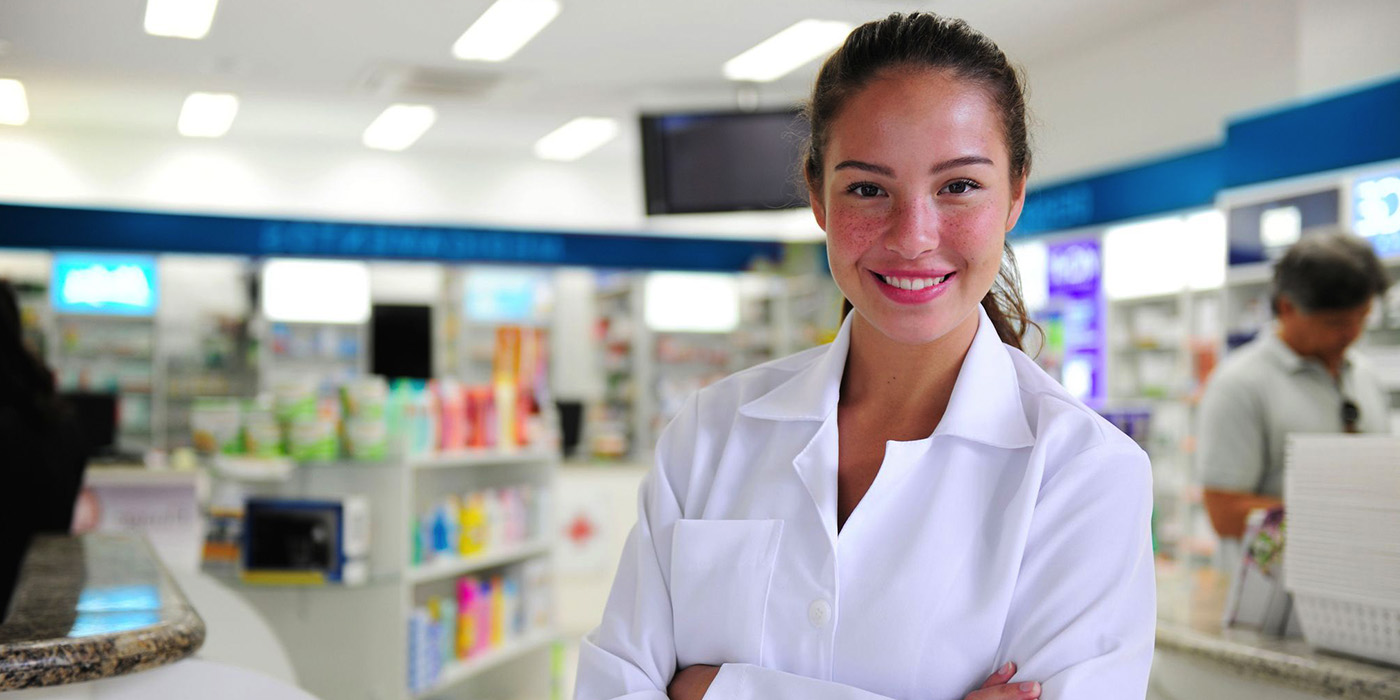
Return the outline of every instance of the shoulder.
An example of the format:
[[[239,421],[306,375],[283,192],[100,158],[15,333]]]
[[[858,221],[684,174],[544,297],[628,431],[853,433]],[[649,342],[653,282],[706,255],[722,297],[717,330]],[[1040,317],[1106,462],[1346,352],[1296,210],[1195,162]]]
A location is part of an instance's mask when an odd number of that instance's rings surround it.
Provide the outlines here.
[[[1239,389],[1257,386],[1269,376],[1281,374],[1277,359],[1260,340],[1256,339],[1228,353],[1212,372],[1206,387],[1207,391],[1223,388]]]
[[[1150,464],[1147,455],[1138,444],[1097,412],[1080,401],[1021,351],[1007,346],[1015,368],[1023,409],[1035,439],[1032,456],[1042,469],[1042,486],[1054,482],[1066,469],[1094,473],[1096,478],[1107,479],[1125,486],[1133,486],[1150,482]]]

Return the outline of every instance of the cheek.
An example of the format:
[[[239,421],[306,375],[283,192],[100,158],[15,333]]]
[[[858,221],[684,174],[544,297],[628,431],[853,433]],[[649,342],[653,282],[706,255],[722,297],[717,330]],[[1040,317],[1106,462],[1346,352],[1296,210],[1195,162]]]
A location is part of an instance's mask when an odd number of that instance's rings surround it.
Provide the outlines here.
[[[828,217],[828,244],[834,253],[840,253],[843,259],[858,257],[879,241],[885,228],[883,217],[874,214],[849,211],[829,210]]]
[[[1000,215],[993,206],[955,212],[945,218],[945,232],[942,238],[942,246],[958,252],[970,265],[999,267],[1005,235],[1001,227]]]

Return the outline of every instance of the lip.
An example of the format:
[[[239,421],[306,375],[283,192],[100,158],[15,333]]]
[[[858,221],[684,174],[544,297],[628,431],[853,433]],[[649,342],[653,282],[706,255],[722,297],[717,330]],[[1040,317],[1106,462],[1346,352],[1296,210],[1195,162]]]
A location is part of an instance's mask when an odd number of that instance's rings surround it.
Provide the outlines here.
[[[934,270],[929,269],[913,270],[881,269],[872,269],[871,271],[882,276],[887,277],[926,278],[935,278],[956,272],[954,269]]]
[[[936,273],[918,272],[878,272],[870,270],[870,278],[873,284],[888,298],[897,303],[907,305],[923,304],[943,294],[951,284],[958,282],[957,275],[937,285],[918,290],[906,290],[887,284],[880,280],[879,276],[934,278],[954,273],[952,271]]]

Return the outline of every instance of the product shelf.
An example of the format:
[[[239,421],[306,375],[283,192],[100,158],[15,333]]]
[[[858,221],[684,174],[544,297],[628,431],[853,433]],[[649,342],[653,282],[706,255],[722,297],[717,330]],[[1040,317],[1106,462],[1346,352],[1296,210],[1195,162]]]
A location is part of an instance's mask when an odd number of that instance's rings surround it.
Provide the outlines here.
[[[523,464],[551,461],[557,459],[556,451],[543,447],[527,447],[516,450],[482,449],[438,453],[409,458],[408,462],[411,468],[417,470],[448,469],[466,467]]]
[[[430,687],[412,694],[413,698],[428,698],[462,682],[528,654],[545,648],[556,642],[558,637],[557,633],[551,630],[529,634],[518,640],[470,659],[445,666],[438,678]]]
[[[537,539],[522,544],[503,548],[497,551],[464,557],[445,557],[427,564],[418,565],[409,568],[406,578],[410,583],[418,584],[462,575],[550,553],[551,543],[546,539]]]

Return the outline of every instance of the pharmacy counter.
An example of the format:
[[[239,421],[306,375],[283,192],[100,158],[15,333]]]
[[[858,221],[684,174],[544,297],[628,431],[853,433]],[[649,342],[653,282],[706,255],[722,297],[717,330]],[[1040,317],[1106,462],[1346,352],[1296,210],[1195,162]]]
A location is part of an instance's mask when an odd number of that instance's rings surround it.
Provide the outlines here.
[[[24,560],[8,615],[0,624],[0,691],[77,683],[151,669],[183,659],[198,650],[205,637],[205,625],[171,580],[144,539],[126,534],[37,537]]]
[[[1314,698],[1338,698],[1350,700],[1400,700],[1400,669],[1379,664],[1314,651],[1302,638],[1281,639],[1244,629],[1222,627],[1221,620],[1228,587],[1227,577],[1210,567],[1190,568],[1160,561],[1157,568],[1159,613],[1151,697],[1166,700],[1203,700],[1266,697],[1276,700],[1310,700]]]

